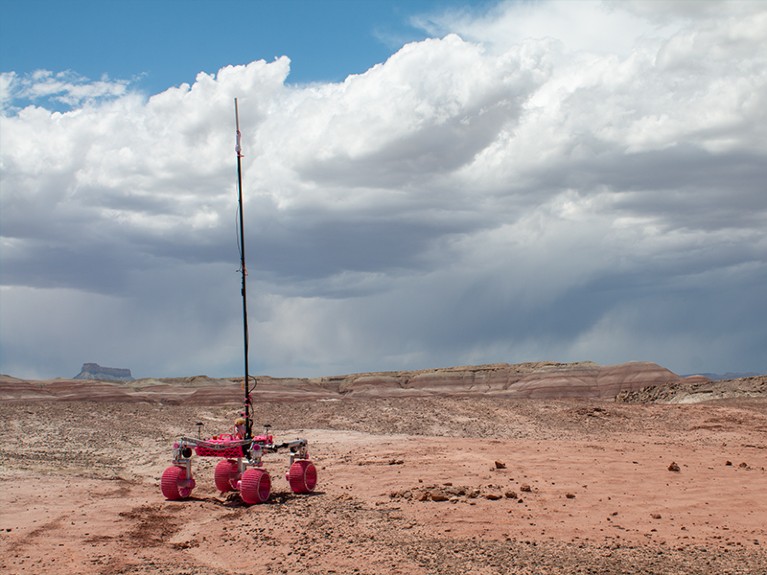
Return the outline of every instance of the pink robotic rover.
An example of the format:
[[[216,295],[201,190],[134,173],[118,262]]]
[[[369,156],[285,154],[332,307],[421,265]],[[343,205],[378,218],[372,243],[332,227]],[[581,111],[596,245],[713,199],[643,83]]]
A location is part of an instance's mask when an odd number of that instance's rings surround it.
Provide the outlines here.
[[[216,487],[223,493],[238,491],[242,500],[248,504],[264,503],[269,499],[271,488],[271,477],[263,467],[263,455],[285,449],[289,450],[289,469],[285,476],[293,493],[301,494],[313,492],[317,481],[317,469],[309,459],[307,439],[301,439],[275,444],[268,424],[261,435],[252,435],[250,379],[248,365],[248,337],[245,248],[244,237],[241,153],[241,137],[237,101],[235,97],[236,141],[238,192],[240,267],[242,282],[244,353],[245,376],[244,380],[245,400],[244,414],[235,423],[235,432],[218,435],[205,439],[188,437],[181,437],[174,443],[172,465],[164,470],[161,480],[162,494],[169,500],[181,500],[189,498],[196,484],[192,471],[192,454],[202,457],[218,457],[222,459],[215,467],[214,478]]]
[[[315,465],[309,460],[307,439],[298,439],[276,444],[267,424],[262,434],[249,437],[247,431],[249,418],[236,420],[237,433],[223,434],[207,439],[181,437],[173,444],[173,464],[164,470],[161,480],[161,490],[167,500],[181,500],[189,497],[196,484],[192,471],[192,456],[223,458],[215,467],[214,479],[217,489],[223,493],[238,491],[243,502],[253,504],[267,502],[271,491],[271,479],[268,471],[264,469],[262,459],[265,454],[285,449],[289,450],[289,469],[285,476],[293,493],[304,494],[312,492],[317,484],[317,471]]]

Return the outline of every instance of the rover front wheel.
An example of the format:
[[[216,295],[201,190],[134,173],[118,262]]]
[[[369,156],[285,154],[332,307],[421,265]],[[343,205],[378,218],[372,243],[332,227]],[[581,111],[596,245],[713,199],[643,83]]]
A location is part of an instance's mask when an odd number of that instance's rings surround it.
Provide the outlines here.
[[[271,480],[268,472],[262,469],[251,468],[244,471],[240,484],[240,495],[243,501],[248,504],[256,504],[266,502],[269,498],[271,487]]]
[[[192,478],[187,478],[186,472],[186,468],[173,465],[169,467],[163,472],[161,480],[161,489],[163,494],[167,499],[172,501],[185,499],[189,497],[195,486],[195,480]]]

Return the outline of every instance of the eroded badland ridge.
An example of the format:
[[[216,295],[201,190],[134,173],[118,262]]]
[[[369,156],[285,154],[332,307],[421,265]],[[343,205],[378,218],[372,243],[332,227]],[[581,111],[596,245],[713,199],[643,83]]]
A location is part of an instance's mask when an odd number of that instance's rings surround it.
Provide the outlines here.
[[[333,400],[347,397],[366,398],[445,396],[494,396],[541,399],[588,398],[636,402],[659,401],[672,403],[767,395],[767,375],[713,382],[702,376],[682,377],[653,362],[634,362],[605,366],[590,362],[561,363],[555,362],[531,362],[516,364],[495,364],[406,371],[360,373],[316,378],[278,378],[267,376],[254,377],[252,383],[260,399],[275,401]],[[83,401],[146,402],[182,405],[223,405],[241,403],[243,378],[213,378],[203,375],[177,378],[141,379],[123,382],[69,379],[29,381],[2,375],[0,379],[0,401]]]

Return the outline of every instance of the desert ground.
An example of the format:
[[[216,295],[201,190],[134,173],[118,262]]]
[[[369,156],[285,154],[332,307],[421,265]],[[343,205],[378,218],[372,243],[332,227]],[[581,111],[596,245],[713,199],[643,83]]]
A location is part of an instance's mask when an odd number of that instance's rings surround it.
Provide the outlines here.
[[[325,574],[348,575],[429,574],[767,574],[767,394],[755,393],[716,400],[683,402],[598,399],[522,399],[494,396],[359,397],[259,402],[256,390],[255,422],[269,423],[278,439],[306,438],[320,478],[313,494],[293,495],[285,478],[287,454],[270,454],[265,461],[273,482],[269,502],[247,507],[236,494],[220,495],[212,479],[217,458],[194,458],[196,488],[187,501],[166,501],[160,490],[160,476],[171,460],[173,440],[183,435],[197,436],[197,421],[207,434],[229,431],[240,409],[237,405],[175,405],[157,402],[6,400],[0,402],[0,567],[3,574],[164,575]]]

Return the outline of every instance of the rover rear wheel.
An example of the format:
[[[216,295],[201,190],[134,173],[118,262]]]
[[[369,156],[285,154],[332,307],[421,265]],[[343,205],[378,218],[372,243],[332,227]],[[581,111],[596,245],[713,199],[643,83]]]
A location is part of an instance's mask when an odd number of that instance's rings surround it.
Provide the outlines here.
[[[224,493],[235,490],[237,481],[239,478],[239,467],[236,461],[230,460],[221,460],[216,466],[214,473],[214,479],[216,487],[220,492]]]
[[[297,494],[309,493],[313,491],[317,482],[317,472],[316,468],[312,462],[307,460],[299,460],[292,464],[288,473],[288,480],[292,491]]]

